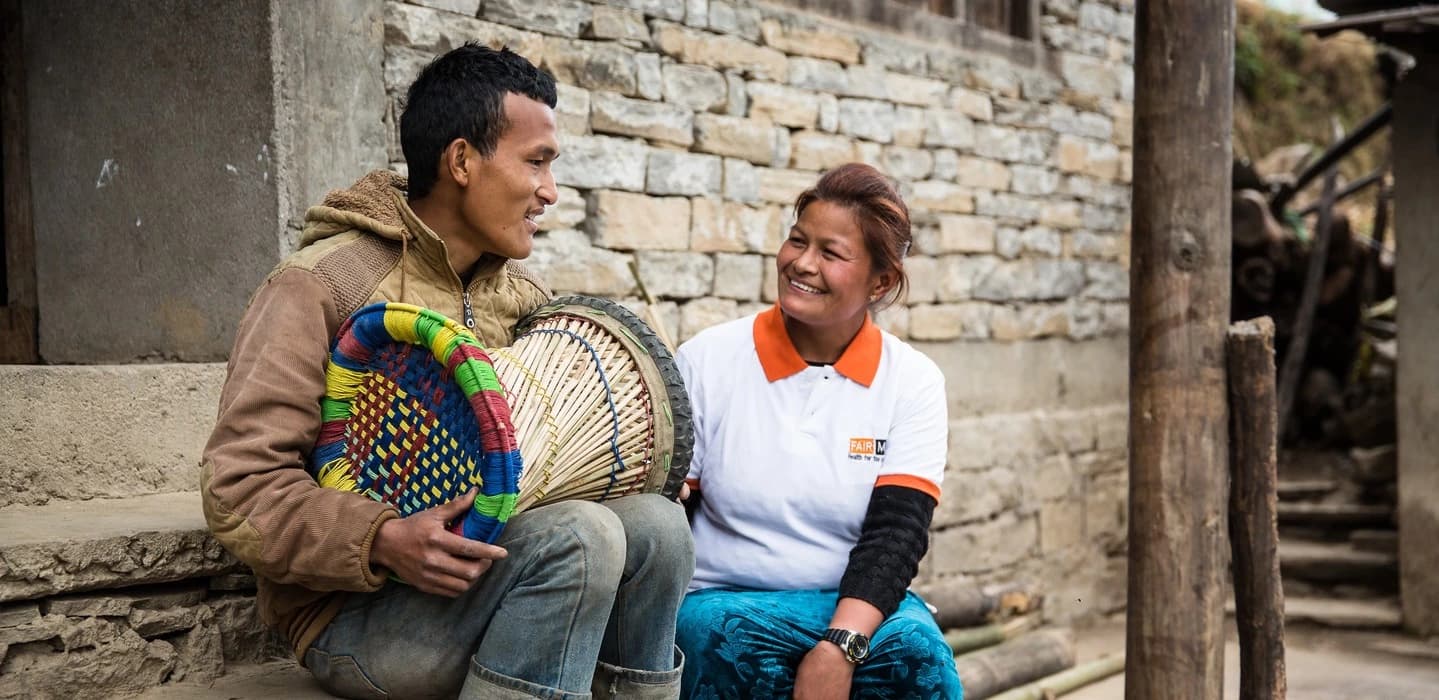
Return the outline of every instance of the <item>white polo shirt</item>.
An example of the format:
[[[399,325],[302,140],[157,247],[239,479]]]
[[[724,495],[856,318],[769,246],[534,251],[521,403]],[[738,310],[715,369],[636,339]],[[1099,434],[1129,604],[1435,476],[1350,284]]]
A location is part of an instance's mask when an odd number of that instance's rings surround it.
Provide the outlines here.
[[[680,347],[677,358],[693,406],[696,444],[687,482],[704,493],[693,524],[697,566],[690,590],[720,586],[773,590],[837,588],[859,533],[874,487],[894,484],[923,491],[938,500],[946,460],[947,412],[943,374],[928,357],[867,321],[835,365],[811,367],[798,354],[788,336],[777,305],[758,314],[707,329]]]

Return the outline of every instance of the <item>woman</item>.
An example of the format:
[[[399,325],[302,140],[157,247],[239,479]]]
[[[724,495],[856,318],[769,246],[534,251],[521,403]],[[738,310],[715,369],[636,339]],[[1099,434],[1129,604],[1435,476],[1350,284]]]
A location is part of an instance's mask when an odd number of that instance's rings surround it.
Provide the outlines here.
[[[696,426],[695,454],[688,480],[697,560],[696,573],[679,615],[677,642],[685,654],[683,697],[962,697],[951,653],[924,602],[907,589],[924,554],[946,460],[947,411],[942,374],[931,360],[874,325],[869,312],[900,297],[907,285],[902,260],[912,241],[907,207],[883,175],[867,165],[849,164],[828,172],[795,202],[797,220],[777,255],[778,302],[769,310],[706,330],[680,348],[678,359],[690,391]]]

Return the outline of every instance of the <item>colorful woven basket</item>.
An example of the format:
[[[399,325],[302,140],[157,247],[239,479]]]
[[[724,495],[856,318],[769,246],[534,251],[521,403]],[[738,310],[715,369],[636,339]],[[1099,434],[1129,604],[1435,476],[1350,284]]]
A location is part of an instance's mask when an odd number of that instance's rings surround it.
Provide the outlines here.
[[[452,531],[475,540],[493,543],[516,508],[521,461],[510,410],[491,360],[477,340],[466,328],[433,311],[402,303],[374,303],[355,312],[339,329],[326,369],[326,394],[322,402],[322,429],[307,469],[321,486],[359,492],[396,507],[403,516],[441,505],[477,487],[479,491],[467,516],[450,525]]]

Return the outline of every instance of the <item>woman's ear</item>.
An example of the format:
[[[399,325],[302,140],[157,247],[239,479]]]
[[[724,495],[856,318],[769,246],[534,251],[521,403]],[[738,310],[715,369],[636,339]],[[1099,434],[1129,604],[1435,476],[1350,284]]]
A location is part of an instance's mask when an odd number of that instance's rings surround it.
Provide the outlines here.
[[[897,277],[893,271],[886,271],[876,276],[869,298],[870,303],[877,302],[890,292],[894,287]]]

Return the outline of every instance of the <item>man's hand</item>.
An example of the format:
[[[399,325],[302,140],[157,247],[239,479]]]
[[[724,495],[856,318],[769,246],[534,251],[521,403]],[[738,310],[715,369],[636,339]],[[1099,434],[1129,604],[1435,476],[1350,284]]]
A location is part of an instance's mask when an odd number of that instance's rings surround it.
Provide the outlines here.
[[[494,560],[506,557],[508,553],[501,547],[468,539],[446,530],[446,523],[459,517],[470,508],[477,491],[473,490],[449,503],[401,518],[388,520],[380,526],[371,545],[370,562],[390,569],[402,580],[424,592],[454,598],[465,592],[490,568]]]
[[[793,696],[797,700],[845,700],[849,699],[854,666],[848,660],[840,647],[832,643],[822,641],[806,654],[797,669]]]

